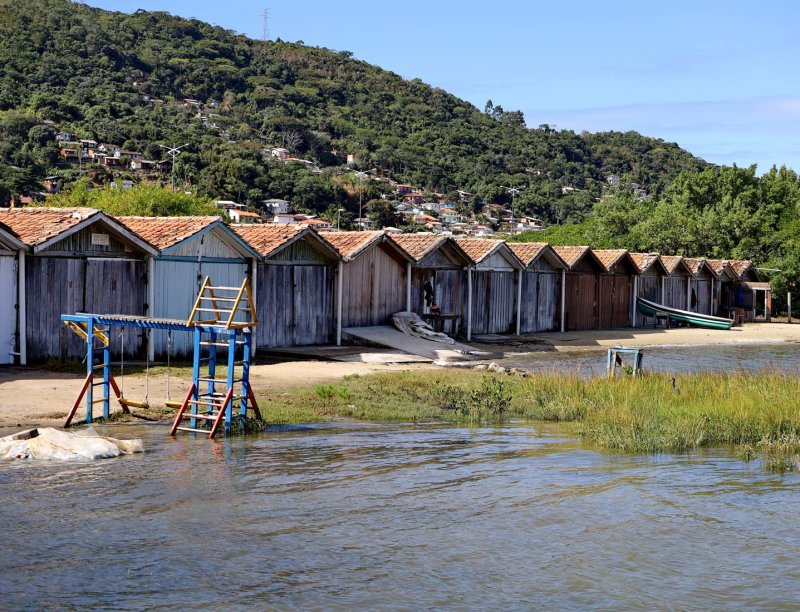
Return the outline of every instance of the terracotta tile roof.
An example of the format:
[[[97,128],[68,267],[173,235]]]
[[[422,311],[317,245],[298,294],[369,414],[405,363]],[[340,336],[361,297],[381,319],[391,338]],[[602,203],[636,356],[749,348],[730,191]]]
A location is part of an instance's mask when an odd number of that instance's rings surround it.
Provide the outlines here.
[[[341,232],[333,232],[325,234],[325,240],[338,252],[340,256],[346,259],[351,259],[375,242],[379,241],[385,234],[381,231],[345,231]]]
[[[396,244],[412,258],[416,262],[418,262],[431,252],[439,247],[447,241],[446,237],[441,235],[426,233],[413,233],[409,234],[399,234],[390,236],[390,240]]]
[[[555,251],[567,264],[571,270],[585,254],[591,250],[588,246],[557,246],[553,247]]]
[[[616,264],[628,254],[627,250],[623,249],[614,249],[610,250],[600,249],[592,249],[593,254],[597,257],[607,272],[611,272]]]
[[[503,243],[503,241],[491,239],[479,238],[459,238],[454,239],[456,243],[465,253],[473,263],[477,264],[494,251],[498,245]]]
[[[683,258],[684,263],[694,276],[697,276],[701,271],[704,268],[708,269],[712,274],[716,276],[716,273],[711,266],[707,265],[706,260],[701,258]]]
[[[642,273],[646,272],[648,269],[659,261],[659,257],[657,254],[647,253],[628,253],[634,262],[639,272]]]
[[[718,275],[722,274],[729,265],[729,262],[725,260],[707,259],[706,262],[714,271]]]
[[[546,250],[550,246],[546,243],[533,242],[529,243],[510,243],[509,246],[514,254],[519,258],[526,267],[528,266],[540,256],[542,252]]]
[[[294,225],[276,224],[235,224],[230,226],[238,235],[262,256],[267,256],[306,230]]]
[[[752,262],[749,260],[727,260],[727,262],[733,269],[736,274],[740,277],[752,266]]]
[[[163,250],[181,242],[199,232],[215,222],[220,221],[220,217],[214,216],[151,217],[122,216],[117,218],[120,222],[147,242],[158,249]]]
[[[661,255],[661,260],[670,275],[674,272],[679,265],[682,265],[683,257],[681,256]]]
[[[86,208],[65,208],[28,207],[24,208],[0,209],[0,221],[15,235],[23,242],[29,246],[33,246],[45,242],[76,225],[91,216],[99,213],[98,209]]]

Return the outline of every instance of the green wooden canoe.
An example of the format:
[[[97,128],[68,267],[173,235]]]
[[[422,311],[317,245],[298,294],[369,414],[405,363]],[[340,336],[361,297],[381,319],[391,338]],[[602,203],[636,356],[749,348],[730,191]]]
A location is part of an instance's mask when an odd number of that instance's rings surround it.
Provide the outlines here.
[[[637,298],[637,307],[639,312],[647,316],[653,316],[657,313],[662,313],[668,315],[671,320],[688,323],[695,326],[714,329],[719,329],[730,330],[733,324],[733,320],[725,318],[672,308],[641,298]]]

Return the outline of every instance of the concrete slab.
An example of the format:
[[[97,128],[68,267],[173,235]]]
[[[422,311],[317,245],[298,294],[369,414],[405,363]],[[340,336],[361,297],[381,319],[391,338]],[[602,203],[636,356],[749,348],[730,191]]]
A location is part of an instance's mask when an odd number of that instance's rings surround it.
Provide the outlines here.
[[[439,362],[460,362],[501,358],[502,354],[486,352],[465,344],[458,343],[447,345],[405,334],[390,326],[371,326],[346,328],[342,330],[343,334],[350,337],[375,344],[392,348]]]

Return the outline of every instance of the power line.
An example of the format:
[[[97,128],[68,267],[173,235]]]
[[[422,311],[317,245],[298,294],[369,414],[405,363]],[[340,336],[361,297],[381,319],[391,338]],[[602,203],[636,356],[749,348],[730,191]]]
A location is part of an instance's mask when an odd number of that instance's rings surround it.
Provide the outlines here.
[[[180,154],[181,150],[190,144],[188,143],[180,146],[173,146],[171,147],[159,144],[159,147],[166,150],[166,154],[170,156],[171,160],[171,185],[173,192],[175,189],[175,183],[174,179],[175,167],[175,163],[176,157]]]

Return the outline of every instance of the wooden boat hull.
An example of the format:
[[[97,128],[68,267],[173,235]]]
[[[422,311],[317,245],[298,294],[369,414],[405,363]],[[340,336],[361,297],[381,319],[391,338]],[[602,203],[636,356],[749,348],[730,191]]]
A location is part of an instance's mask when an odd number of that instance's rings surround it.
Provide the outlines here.
[[[637,308],[639,312],[647,316],[653,316],[657,313],[662,313],[666,314],[674,321],[684,322],[692,325],[705,328],[716,329],[730,330],[733,324],[733,320],[720,317],[676,309],[669,307],[641,298],[637,298]]]

